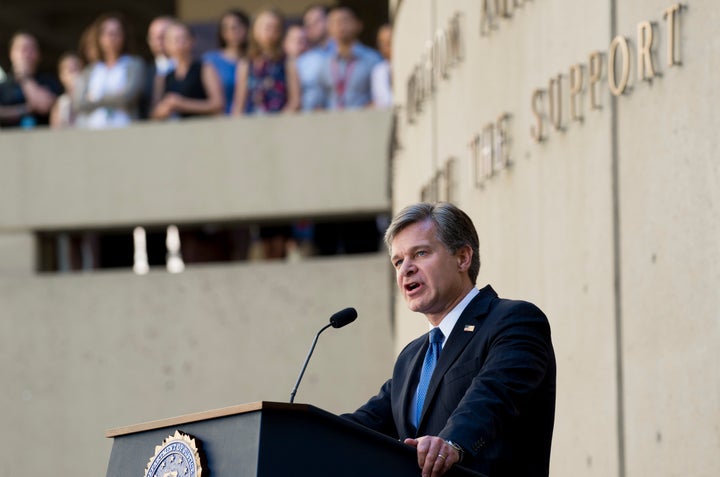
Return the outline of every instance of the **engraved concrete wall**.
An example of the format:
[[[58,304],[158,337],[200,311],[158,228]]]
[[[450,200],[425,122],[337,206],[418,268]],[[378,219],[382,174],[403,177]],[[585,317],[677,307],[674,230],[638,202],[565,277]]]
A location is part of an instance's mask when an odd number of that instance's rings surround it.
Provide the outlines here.
[[[619,99],[617,132],[619,167],[622,339],[628,475],[686,475],[711,476],[720,473],[720,376],[714,365],[720,358],[720,167],[719,156],[720,52],[716,26],[720,20],[720,5],[711,1],[692,1],[678,14],[675,56],[683,64],[668,68],[667,42],[669,31],[662,13],[672,3],[654,0],[642,2],[618,2],[618,29],[634,39],[635,20],[648,18],[656,21],[655,34],[658,45],[654,63],[663,76],[649,81],[637,81],[635,64],[631,76],[632,91]]]
[[[720,12],[714,1],[692,1],[683,11],[664,13],[675,4],[661,0],[578,2],[560,0],[488,1],[403,0],[397,12],[394,62],[399,114],[399,150],[393,160],[393,209],[424,198],[453,201],[469,212],[480,232],[482,266],[478,284],[491,283],[502,296],[532,300],[546,312],[551,322],[558,361],[558,400],[551,475],[715,475],[720,467],[720,377],[711,370],[720,350],[718,305],[720,272],[718,215],[720,168],[716,162],[719,46],[712,31]],[[396,297],[397,349],[427,329],[423,318],[411,315]],[[454,17],[461,22],[464,55],[447,65],[444,59]],[[649,82],[638,78],[640,61],[647,75],[650,61],[657,75]],[[669,67],[667,49],[671,37],[678,64]],[[619,97],[610,93],[623,87],[625,71],[628,85]]]

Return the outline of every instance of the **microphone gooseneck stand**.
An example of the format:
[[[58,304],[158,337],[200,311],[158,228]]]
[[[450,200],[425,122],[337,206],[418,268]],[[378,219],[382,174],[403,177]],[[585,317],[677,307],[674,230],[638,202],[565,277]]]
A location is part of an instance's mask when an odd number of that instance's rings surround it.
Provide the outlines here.
[[[305,360],[298,377],[294,387],[291,392],[290,397],[290,403],[293,403],[296,394],[300,383],[302,379],[310,359],[313,353],[319,337],[322,332],[333,325],[331,322],[319,330],[315,336],[310,349]]]

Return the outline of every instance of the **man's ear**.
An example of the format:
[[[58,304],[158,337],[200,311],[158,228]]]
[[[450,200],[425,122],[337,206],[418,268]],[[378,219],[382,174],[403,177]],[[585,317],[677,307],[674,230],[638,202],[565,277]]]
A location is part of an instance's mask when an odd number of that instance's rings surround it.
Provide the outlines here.
[[[467,272],[470,267],[472,262],[473,252],[472,248],[468,245],[464,245],[457,250],[455,254],[456,259],[458,264],[459,271],[463,272]]]

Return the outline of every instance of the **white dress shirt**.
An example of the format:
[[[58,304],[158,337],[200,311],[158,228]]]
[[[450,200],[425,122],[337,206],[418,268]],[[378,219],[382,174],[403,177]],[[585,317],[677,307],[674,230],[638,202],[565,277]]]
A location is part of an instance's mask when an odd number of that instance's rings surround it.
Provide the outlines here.
[[[474,286],[470,291],[442,320],[438,327],[440,328],[444,336],[444,339],[442,345],[443,348],[449,336],[462,313],[470,302],[480,291]],[[432,331],[432,326],[429,327]]]

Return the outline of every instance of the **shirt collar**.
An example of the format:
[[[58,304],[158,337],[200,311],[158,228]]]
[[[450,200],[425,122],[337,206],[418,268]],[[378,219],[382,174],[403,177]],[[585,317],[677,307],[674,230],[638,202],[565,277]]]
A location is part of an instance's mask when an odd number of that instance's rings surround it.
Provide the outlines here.
[[[359,42],[355,41],[352,45],[349,58],[340,57],[337,46],[336,44],[332,53],[337,59],[342,60],[350,61],[359,59],[362,54],[362,51]]]
[[[337,47],[336,42],[332,39],[328,39],[324,45],[320,45],[316,47],[317,49],[323,53],[329,54],[333,53],[336,49]]]
[[[159,55],[155,58],[155,62],[156,70],[158,75],[164,75],[168,73],[172,70],[174,70],[174,60],[164,55]]]
[[[479,292],[477,288],[473,287],[463,299],[444,317],[438,326],[441,330],[445,338],[442,344],[443,348],[445,344],[459,318],[466,307]],[[430,330],[434,327],[430,326]]]

